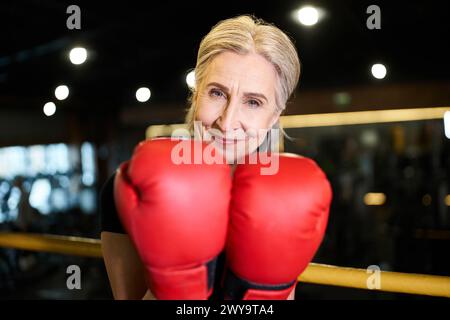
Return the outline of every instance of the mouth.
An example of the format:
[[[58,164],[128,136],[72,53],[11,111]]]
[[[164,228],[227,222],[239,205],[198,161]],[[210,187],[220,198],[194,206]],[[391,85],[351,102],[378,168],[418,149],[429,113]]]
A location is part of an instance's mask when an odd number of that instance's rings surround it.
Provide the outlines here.
[[[214,141],[215,141],[221,144],[227,145],[236,144],[236,143],[245,141],[245,139],[232,139],[224,138],[217,136],[214,135],[213,137]]]

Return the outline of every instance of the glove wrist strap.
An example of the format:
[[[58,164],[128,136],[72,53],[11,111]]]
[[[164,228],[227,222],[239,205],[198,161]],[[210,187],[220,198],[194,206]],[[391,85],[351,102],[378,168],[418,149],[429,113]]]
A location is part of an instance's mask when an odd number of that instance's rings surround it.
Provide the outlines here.
[[[227,269],[223,282],[223,287],[225,299],[236,300],[286,300],[296,285],[297,281],[295,280],[291,282],[282,284],[272,285],[252,283],[241,278],[235,275],[231,270]]]
[[[192,267],[188,267],[181,269],[171,269],[149,268],[147,274],[152,275],[148,277],[148,283],[150,289],[157,299],[164,300],[205,300],[209,298],[213,290],[214,279],[217,260],[217,257],[204,264]]]

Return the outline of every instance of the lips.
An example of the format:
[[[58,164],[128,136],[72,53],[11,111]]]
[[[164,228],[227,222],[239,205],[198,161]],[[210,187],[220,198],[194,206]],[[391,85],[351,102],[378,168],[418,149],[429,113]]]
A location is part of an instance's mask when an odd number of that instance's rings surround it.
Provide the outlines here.
[[[214,140],[218,142],[218,143],[225,144],[234,144],[236,143],[245,141],[245,139],[230,139],[224,138],[217,136],[213,136]]]

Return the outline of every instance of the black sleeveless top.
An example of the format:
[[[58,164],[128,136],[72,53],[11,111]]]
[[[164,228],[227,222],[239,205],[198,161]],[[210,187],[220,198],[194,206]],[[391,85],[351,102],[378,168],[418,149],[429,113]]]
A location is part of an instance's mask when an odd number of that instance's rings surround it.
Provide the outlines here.
[[[118,215],[114,199],[114,195],[113,191],[114,185],[115,173],[111,176],[110,176],[103,186],[100,193],[100,221],[101,231],[105,231],[124,234],[126,233],[122,225]]]

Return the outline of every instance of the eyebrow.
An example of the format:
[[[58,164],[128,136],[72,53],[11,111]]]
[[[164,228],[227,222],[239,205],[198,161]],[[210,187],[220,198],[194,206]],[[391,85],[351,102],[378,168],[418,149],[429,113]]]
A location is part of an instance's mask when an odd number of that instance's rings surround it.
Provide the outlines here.
[[[267,103],[268,101],[268,100],[264,94],[260,93],[248,92],[244,92],[244,96],[249,97],[258,97],[265,100]],[[207,87],[214,86],[218,87],[227,93],[229,93],[229,88],[219,83],[215,82],[212,82],[208,83]]]

